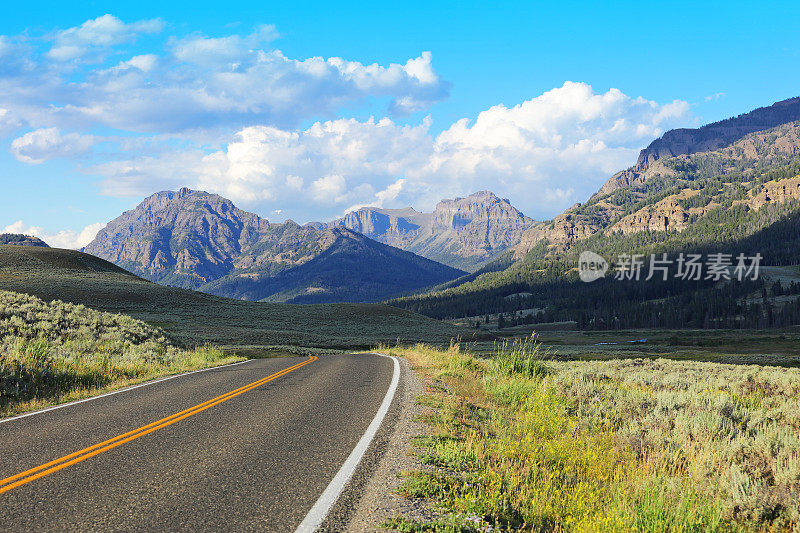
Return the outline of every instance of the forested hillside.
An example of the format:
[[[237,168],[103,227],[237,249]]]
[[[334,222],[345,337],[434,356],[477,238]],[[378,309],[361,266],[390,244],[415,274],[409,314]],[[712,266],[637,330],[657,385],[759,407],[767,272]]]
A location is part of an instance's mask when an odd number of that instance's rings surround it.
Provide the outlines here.
[[[585,205],[578,205],[532,231],[517,253],[517,261],[500,271],[488,272],[427,294],[396,300],[393,304],[439,318],[479,317],[489,313],[504,313],[503,324],[572,321],[579,328],[684,327],[767,327],[800,324],[799,285],[790,274],[777,280],[769,275],[739,281],[732,276],[739,254],[748,259],[760,254],[760,265],[785,266],[800,264],[800,122],[792,122],[741,136],[728,146],[653,160],[660,169],[645,180],[621,186],[608,193],[594,195]],[[678,263],[679,254],[700,254],[705,262],[719,252],[729,264],[726,275],[708,276],[704,271],[699,280],[681,278]],[[578,256],[585,250],[596,252],[610,263],[605,277],[586,284],[578,278]],[[617,280],[626,255],[643,255],[642,278]],[[665,281],[661,273],[647,281],[649,255],[666,256],[670,263]]]

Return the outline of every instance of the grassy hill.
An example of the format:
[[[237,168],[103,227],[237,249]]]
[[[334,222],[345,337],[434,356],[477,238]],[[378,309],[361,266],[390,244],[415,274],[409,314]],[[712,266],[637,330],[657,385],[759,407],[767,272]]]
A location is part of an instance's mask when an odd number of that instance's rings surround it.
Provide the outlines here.
[[[47,244],[39,238],[22,234],[0,234],[0,245],[10,244],[15,245],[47,247]]]
[[[84,305],[99,310],[126,314],[162,328],[170,337],[185,345],[211,343],[232,346],[260,346],[344,349],[373,346],[381,342],[414,342],[420,340],[444,343],[457,336],[467,337],[471,332],[408,311],[380,304],[332,304],[296,305],[239,301],[186,290],[158,285],[138,277],[106,261],[81,252],[57,249],[14,246],[0,246],[0,289],[34,295],[46,301],[59,300]]]
[[[122,314],[115,314],[94,310],[84,306],[56,301],[48,303],[29,295],[0,290],[0,416],[71,400],[163,375],[237,361],[218,348],[204,347],[183,349],[171,343],[160,329]]]

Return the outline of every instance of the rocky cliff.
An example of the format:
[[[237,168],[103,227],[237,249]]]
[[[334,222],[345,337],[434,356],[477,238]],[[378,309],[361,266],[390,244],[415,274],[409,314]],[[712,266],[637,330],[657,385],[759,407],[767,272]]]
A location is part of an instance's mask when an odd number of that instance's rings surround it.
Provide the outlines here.
[[[597,195],[602,196],[613,192],[621,187],[644,182],[648,179],[665,171],[664,167],[658,164],[659,160],[679,156],[719,150],[735,143],[749,134],[770,129],[791,122],[800,121],[800,96],[778,102],[770,106],[759,108],[748,113],[693,129],[679,129],[671,130],[642,150],[635,165],[614,175],[602,186]]]
[[[658,197],[658,192],[672,188],[690,188],[688,183],[701,177],[732,175],[745,168],[760,168],[792,161],[800,156],[800,97],[782,101],[768,107],[696,129],[671,130],[642,151],[635,166],[613,175],[585,205],[577,204],[548,222],[539,224],[527,230],[514,250],[515,257],[519,259],[540,242],[546,240],[554,252],[565,251],[573,242],[583,239],[607,228],[622,232],[684,230],[692,214],[703,215],[708,209],[685,210],[677,201],[685,196]]]
[[[84,250],[89,253],[107,260],[154,281],[194,289],[231,272],[234,268],[257,264],[270,270],[278,270],[306,261],[326,244],[319,238],[317,230],[292,223],[272,224],[256,215],[237,209],[231,201],[219,196],[184,188],[178,191],[159,192],[145,199],[136,209],[126,212],[108,224]]]
[[[410,208],[394,210],[371,208],[363,208],[348,214],[344,217],[333,222],[331,226],[344,226],[374,239],[415,253],[442,263],[467,270],[475,270],[509,248],[519,243],[525,230],[535,223],[512,206],[508,200],[499,198],[489,191],[480,191],[464,198],[448,199],[439,202],[432,213],[422,213]]]
[[[301,226],[291,221],[280,224],[271,223],[255,214],[238,209],[231,201],[219,196],[185,188],[178,191],[159,192],[145,199],[136,209],[126,212],[108,224],[86,248],[86,252],[109,261],[155,282],[227,296],[259,300],[273,295],[267,287],[278,286],[270,279],[313,261],[363,237],[343,228],[319,229],[311,225]],[[369,256],[348,277],[342,264],[335,261],[322,264],[320,268],[336,269],[344,278],[339,283],[335,298],[348,300],[347,286],[351,288],[352,301],[380,300],[392,294],[443,282],[462,275],[460,271],[375,242]],[[381,268],[396,281],[389,283],[375,283],[368,291],[359,286],[358,271],[370,268],[377,256],[382,258]],[[298,286],[281,285],[279,290],[294,294],[312,280],[295,275],[292,279]],[[320,301],[334,301],[323,284],[316,288]],[[335,256],[342,261],[357,261],[359,252],[351,247],[349,256]],[[307,269],[305,275],[331,281],[318,269]]]

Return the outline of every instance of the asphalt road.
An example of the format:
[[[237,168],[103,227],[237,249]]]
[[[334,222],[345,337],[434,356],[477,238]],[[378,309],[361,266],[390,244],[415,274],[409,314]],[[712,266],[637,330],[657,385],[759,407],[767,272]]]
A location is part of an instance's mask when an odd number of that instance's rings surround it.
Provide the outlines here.
[[[393,362],[385,357],[367,354],[308,358],[263,359],[187,375],[121,393],[0,424],[0,531],[109,530],[225,530],[294,531],[342,466],[374,418],[393,378]],[[306,363],[282,375],[275,373]]]

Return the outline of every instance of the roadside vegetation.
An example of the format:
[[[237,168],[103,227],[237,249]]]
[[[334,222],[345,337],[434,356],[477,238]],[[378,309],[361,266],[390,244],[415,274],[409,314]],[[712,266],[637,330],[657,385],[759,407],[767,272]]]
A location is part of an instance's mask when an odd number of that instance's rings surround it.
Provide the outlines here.
[[[0,417],[86,396],[109,389],[164,375],[236,361],[243,358],[226,356],[221,350],[207,347],[183,349],[171,343],[162,330],[125,315],[96,311],[84,306],[56,301],[49,303],[32,296],[0,290]]]
[[[445,351],[424,345],[383,349],[390,354],[406,357],[429,382],[428,393],[419,400],[431,408],[425,418],[432,431],[416,440],[425,469],[405,473],[401,493],[408,497],[428,499],[442,514],[437,522],[417,522],[395,517],[383,526],[400,531],[473,531],[496,530],[557,531],[779,531],[800,529],[800,370],[782,368],[657,359],[593,361],[554,361],[534,337],[497,345],[491,358],[479,358],[462,350],[457,343]]]

